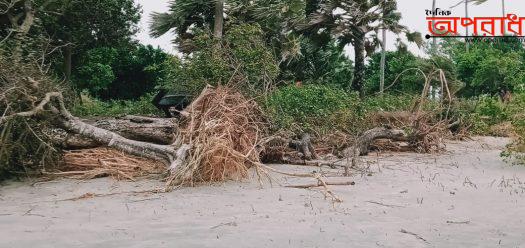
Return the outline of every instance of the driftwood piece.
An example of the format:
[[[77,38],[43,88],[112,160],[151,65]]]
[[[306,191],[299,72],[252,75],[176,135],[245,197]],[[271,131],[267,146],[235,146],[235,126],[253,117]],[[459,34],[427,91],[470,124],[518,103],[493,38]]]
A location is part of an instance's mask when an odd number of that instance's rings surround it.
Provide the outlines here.
[[[297,140],[285,138],[280,136],[274,136],[269,138],[262,142],[259,146],[262,147],[261,158],[262,162],[273,163],[278,163],[293,164],[304,165],[308,160],[317,159],[319,158],[312,144],[311,137],[310,135],[305,133],[301,137],[301,139]]]
[[[384,127],[377,127],[367,131],[357,138],[355,145],[344,150],[342,154],[344,157],[351,158],[351,165],[345,166],[344,176],[350,176],[350,168],[354,168],[357,167],[358,159],[359,156],[367,155],[369,153],[372,142],[377,139],[389,139],[401,141],[405,141],[407,138],[405,132],[402,130],[394,129],[388,126]]]
[[[406,141],[406,135],[404,131],[397,129],[393,129],[390,127],[378,127],[367,131],[362,134],[356,141],[355,145],[344,150],[343,155],[350,157],[361,156],[366,155],[369,153],[372,142],[377,139],[389,139],[399,141]]]
[[[301,139],[299,140],[292,140],[288,143],[290,147],[295,149],[303,154],[305,160],[317,159],[318,157],[316,152],[312,144],[311,137],[308,133],[305,133],[301,135]]]

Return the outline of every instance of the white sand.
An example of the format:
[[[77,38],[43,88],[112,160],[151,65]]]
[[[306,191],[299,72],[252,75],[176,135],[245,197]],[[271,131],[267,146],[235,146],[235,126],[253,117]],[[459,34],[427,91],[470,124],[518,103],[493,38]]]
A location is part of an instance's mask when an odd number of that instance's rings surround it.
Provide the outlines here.
[[[480,138],[476,141],[450,143],[447,148],[450,152],[438,156],[419,154],[389,154],[366,157],[373,175],[354,175],[356,186],[332,186],[333,190],[345,201],[334,206],[317,191],[285,188],[279,186],[259,188],[256,182],[237,183],[231,182],[223,185],[181,189],[167,194],[125,194],[74,201],[56,201],[80,196],[86,193],[102,193],[149,189],[161,185],[156,180],[145,180],[134,183],[101,179],[84,182],[64,180],[30,186],[28,182],[13,182],[0,187],[0,247],[525,247],[525,167],[507,165],[500,159],[499,154],[507,140],[495,138]],[[310,167],[275,166],[283,170],[305,171],[317,169]],[[290,179],[274,176],[284,184],[296,184],[309,179]]]

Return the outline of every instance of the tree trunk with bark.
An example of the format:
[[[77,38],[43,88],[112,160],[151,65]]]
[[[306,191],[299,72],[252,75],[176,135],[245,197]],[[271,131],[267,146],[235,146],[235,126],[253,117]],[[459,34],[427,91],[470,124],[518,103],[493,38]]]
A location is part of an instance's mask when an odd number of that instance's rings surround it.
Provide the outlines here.
[[[66,81],[67,82],[69,82],[71,78],[72,68],[72,59],[73,49],[71,44],[67,44],[63,49],[64,63],[64,73]]]
[[[7,15],[12,27],[15,31],[15,37],[14,35],[15,45],[13,51],[15,61],[16,60],[20,60],[23,52],[23,48],[22,45],[23,41],[29,32],[35,20],[35,10],[33,4],[31,0],[24,0],[23,11],[24,11],[23,15],[18,15],[14,16],[12,13],[8,12]],[[23,16],[24,20],[19,25],[20,20]]]
[[[170,145],[163,145],[128,139],[117,133],[103,129],[87,123],[78,118],[73,116],[66,108],[64,102],[62,94],[58,92],[49,92],[40,102],[36,107],[29,111],[21,112],[6,116],[0,117],[0,125],[4,122],[11,118],[20,117],[28,117],[39,116],[48,111],[52,112],[55,116],[54,121],[56,126],[71,134],[77,134],[85,138],[96,142],[102,146],[116,149],[126,153],[162,162],[171,168],[176,168],[183,161],[180,157],[185,158],[187,152],[189,151],[190,147],[179,142],[175,142]]]
[[[356,140],[356,144],[353,146],[348,148],[343,151],[343,155],[347,157],[351,157],[367,155],[369,153],[369,149],[373,141],[377,139],[389,139],[399,141],[406,141],[406,135],[403,130],[393,129],[389,127],[378,127],[373,129],[372,129],[365,132]]]
[[[215,0],[215,4],[214,23],[214,27],[213,34],[214,32],[214,37],[218,39],[221,39],[223,34],[224,12],[224,0]]]
[[[171,144],[174,140],[174,134],[176,133],[178,124],[176,119],[166,118],[153,118],[137,116],[125,116],[125,117],[114,119],[108,119],[98,120],[90,124],[100,128],[117,133],[129,139],[160,144]]]
[[[355,33],[356,37],[354,39],[354,47],[355,57],[354,78],[352,84],[353,90],[358,91],[361,98],[365,97],[364,96],[364,91],[365,57],[365,33],[360,30]]]
[[[468,18],[469,17],[468,6],[468,1],[465,1],[465,18]],[[466,47],[466,52],[468,53],[470,49],[470,44],[467,40],[465,43]],[[467,24],[466,29],[466,36],[469,36],[469,28]]]
[[[124,117],[115,119],[89,120],[84,120],[87,124],[116,133],[128,139],[133,140],[146,142],[163,145],[168,145],[174,142],[177,131],[178,124],[175,119],[155,118],[136,116],[126,116]],[[69,150],[93,148],[103,146],[100,142],[92,139],[86,138],[77,134],[69,134],[63,130],[55,129],[50,132],[49,136],[53,137],[53,142],[63,148]]]
[[[380,82],[380,94],[383,94],[384,90],[385,82],[385,77],[386,57],[386,27],[383,27],[382,32],[382,38],[381,47],[382,49],[381,54],[380,69],[381,73]]]

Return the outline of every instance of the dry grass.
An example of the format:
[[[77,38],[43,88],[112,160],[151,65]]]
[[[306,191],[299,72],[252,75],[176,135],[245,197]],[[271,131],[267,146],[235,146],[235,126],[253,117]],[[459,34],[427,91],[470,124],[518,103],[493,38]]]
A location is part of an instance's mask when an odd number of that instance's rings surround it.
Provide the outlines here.
[[[168,185],[192,185],[196,182],[216,182],[228,180],[240,180],[248,177],[248,168],[255,162],[259,162],[259,152],[256,146],[264,133],[264,124],[261,111],[256,102],[245,98],[241,93],[224,86],[220,86],[216,88],[207,87],[195,101],[184,111],[185,119],[182,123],[178,141],[190,145],[191,149],[187,161],[175,169],[168,181]]]
[[[124,153],[111,148],[95,148],[91,149],[77,150],[65,152],[64,157],[64,166],[60,169],[64,172],[52,173],[46,173],[50,175],[70,177],[80,179],[91,179],[101,177],[110,176],[116,179],[134,180],[137,177],[145,176],[153,174],[160,174],[165,171],[165,167],[162,163],[153,161]]]

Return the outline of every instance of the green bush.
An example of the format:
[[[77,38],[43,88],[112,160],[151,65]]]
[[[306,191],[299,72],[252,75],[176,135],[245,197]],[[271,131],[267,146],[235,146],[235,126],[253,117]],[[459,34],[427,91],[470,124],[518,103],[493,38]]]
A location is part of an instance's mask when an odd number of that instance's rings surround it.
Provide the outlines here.
[[[87,91],[91,95],[104,100],[131,100],[152,92],[157,84],[163,80],[166,76],[162,66],[170,59],[170,56],[161,50],[151,46],[137,45],[129,47],[101,47],[89,50],[83,57],[78,68],[74,71],[73,80],[79,90]]]
[[[363,107],[366,112],[389,111],[389,112],[398,111],[410,111],[413,105],[415,100],[415,96],[411,95],[393,95],[385,94],[381,96],[375,96],[366,98],[363,103]]]
[[[302,130],[344,128],[348,128],[348,118],[352,118],[358,107],[359,101],[357,95],[348,93],[342,90],[320,85],[307,85],[302,87],[290,86],[284,87],[272,93],[267,99],[265,103],[266,111],[273,122],[278,128],[287,129],[298,129]]]
[[[105,117],[112,117],[128,115],[140,115],[144,116],[161,115],[160,111],[151,103],[153,96],[150,94],[141,97],[137,100],[121,100],[103,101],[93,98],[86,94],[82,94],[82,102],[75,105],[71,110],[74,115],[81,117],[92,117],[96,116]]]
[[[518,137],[517,138],[514,143],[510,145],[508,151],[503,154],[513,158],[517,163],[525,165],[525,93],[515,95],[513,99],[507,107],[507,112],[510,118],[516,133]]]
[[[479,100],[475,110],[475,114],[477,114],[485,118],[488,125],[492,125],[500,123],[508,120],[508,114],[506,111],[506,106],[495,97],[481,96]]]
[[[423,75],[413,70],[405,73],[402,72],[410,68],[421,68],[424,60],[417,57],[408,51],[402,50],[397,50],[396,52],[390,51],[386,53],[386,61],[387,61],[385,69],[385,87],[386,87],[395,82],[396,82],[389,91],[395,93],[420,93],[423,89],[425,79]],[[380,85],[380,77],[381,73],[380,69],[381,53],[373,53],[371,56],[365,71],[367,80],[366,85],[366,89],[369,94],[379,92]]]
[[[230,84],[237,87],[250,95],[257,95],[268,90],[279,74],[278,63],[270,48],[266,46],[261,28],[256,24],[241,24],[228,27],[221,44],[208,33],[202,30],[196,30],[194,41],[194,52],[183,60],[174,60],[168,61],[164,73],[166,83],[162,83],[163,88],[197,96],[206,85]]]

